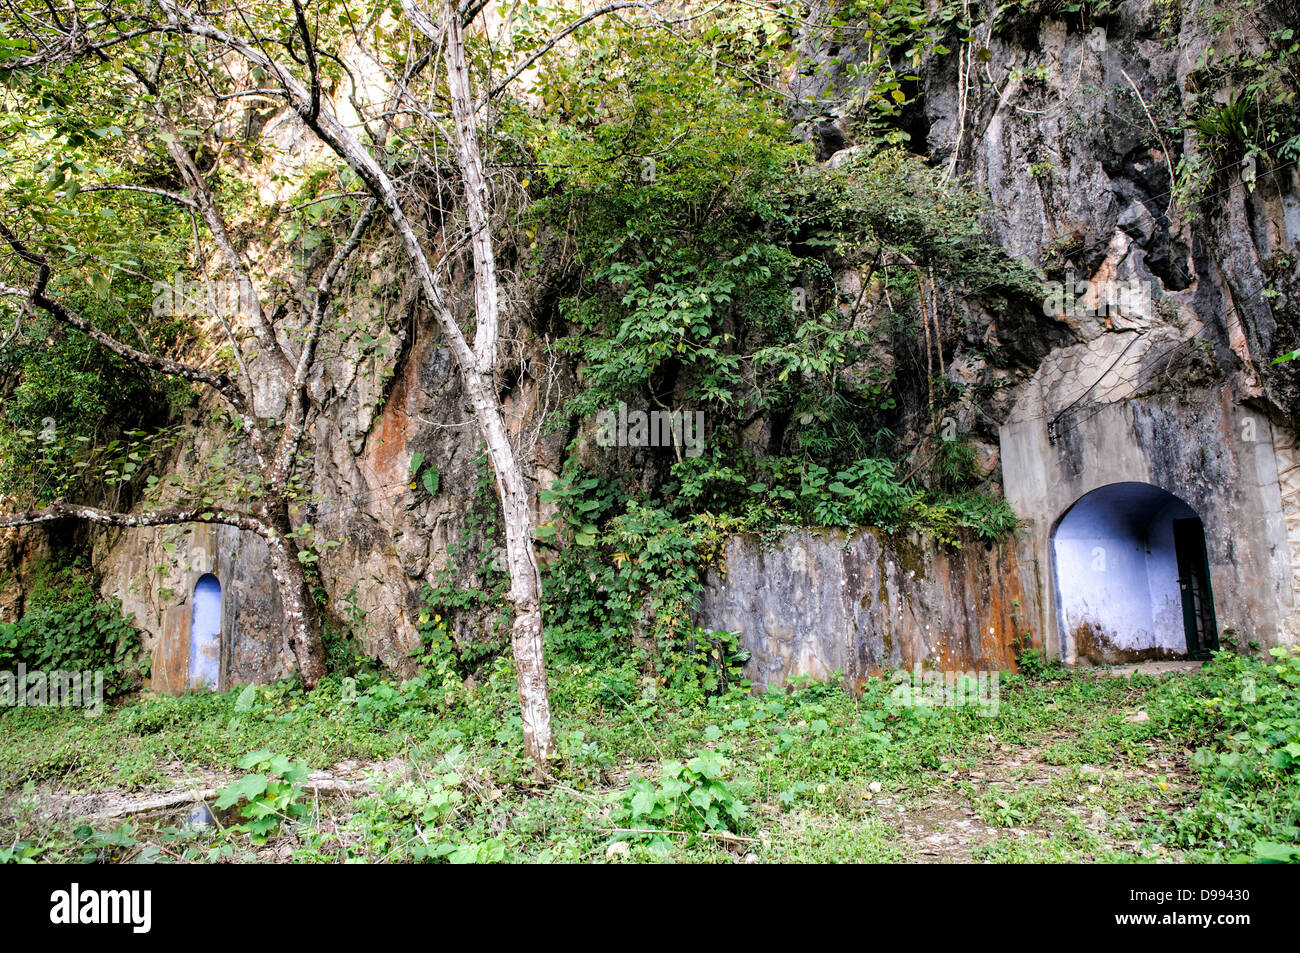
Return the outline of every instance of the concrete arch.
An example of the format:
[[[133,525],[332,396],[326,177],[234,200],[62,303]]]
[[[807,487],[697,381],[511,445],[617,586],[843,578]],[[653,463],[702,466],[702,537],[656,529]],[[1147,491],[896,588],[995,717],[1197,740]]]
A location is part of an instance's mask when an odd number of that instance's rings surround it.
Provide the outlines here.
[[[1169,491],[1144,482],[1119,482],[1102,486],[1079,497],[1058,519],[1051,530],[1051,549],[1063,656],[1085,663],[1107,664],[1206,657],[1218,644],[1203,524],[1192,506]]]

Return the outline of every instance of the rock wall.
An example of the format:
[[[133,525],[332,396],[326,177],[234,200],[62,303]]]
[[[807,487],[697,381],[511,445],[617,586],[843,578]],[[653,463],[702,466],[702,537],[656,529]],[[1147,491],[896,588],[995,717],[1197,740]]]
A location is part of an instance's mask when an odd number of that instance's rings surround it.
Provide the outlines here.
[[[960,421],[996,460],[998,426],[1008,420],[1051,415],[1072,404],[1102,404],[1157,390],[1228,384],[1237,400],[1254,400],[1276,422],[1287,424],[1300,410],[1299,366],[1270,364],[1273,355],[1300,344],[1300,261],[1300,168],[1277,161],[1249,187],[1232,167],[1206,185],[1211,200],[1196,209],[1178,206],[1174,173],[1180,159],[1205,159],[1193,131],[1171,133],[1199,90],[1197,73],[1217,43],[1261,43],[1249,13],[1238,12],[1230,35],[1212,21],[1213,5],[1200,0],[1176,9],[1142,0],[1126,0],[1102,13],[1013,11],[1005,5],[973,4],[982,13],[969,42],[948,42],[953,52],[929,56],[920,64],[920,94],[903,115],[913,150],[988,195],[987,233],[1011,256],[1068,290],[1065,307],[1009,308],[990,314],[968,299],[944,301],[947,377],[988,394]],[[823,27],[804,34],[804,56],[819,66],[794,80],[804,130],[831,164],[855,148],[855,90],[875,76],[854,47],[851,30],[830,36]],[[814,20],[830,20],[833,3],[814,5]],[[989,356],[994,341],[1003,353]]]
[[[857,688],[863,679],[889,669],[922,668],[939,671],[1000,671],[1015,668],[1016,641],[1023,632],[1018,619],[1021,597],[1014,546],[969,541],[959,549],[915,537],[894,537],[867,528],[856,532],[800,530],[766,543],[757,533],[737,536],[726,547],[725,574],[711,573],[698,621],[705,628],[741,632],[744,647],[752,654],[745,675],[760,685],[780,685],[794,675],[826,680],[840,672],[847,686]]]
[[[959,420],[982,447],[1014,510],[1028,520],[1017,545],[1028,622],[1051,650],[1073,660],[1076,649],[1061,633],[1050,535],[1062,514],[1086,492],[1123,480],[1150,483],[1183,498],[1204,520],[1221,628],[1235,628],[1242,640],[1267,645],[1300,638],[1300,502],[1293,433],[1299,407],[1296,364],[1271,365],[1272,356],[1300,344],[1300,169],[1276,159],[1249,185],[1233,166],[1219,171],[1206,187],[1211,201],[1187,209],[1177,205],[1175,169],[1181,159],[1211,163],[1192,132],[1169,134],[1198,91],[1197,73],[1216,44],[1261,44],[1253,14],[1239,12],[1229,33],[1214,24],[1212,4],[1198,1],[1178,8],[1130,0],[1083,26],[1082,15],[1004,17],[995,30],[990,8],[964,53],[929,57],[921,66],[921,95],[909,114],[914,147],[923,140],[930,160],[989,194],[988,231],[1005,251],[1056,283],[1039,314],[984,313],[963,302],[964,315],[947,326],[967,329],[946,341],[949,378],[993,394]],[[826,44],[811,31],[805,52],[824,69],[800,82],[808,130],[829,162],[854,146],[852,101],[834,90],[853,86],[854,50]],[[1001,341],[1014,362],[986,360],[981,344]]]
[[[1222,618],[1266,640],[1292,639],[1295,579],[1300,578],[1300,484],[1291,422],[1300,406],[1297,365],[1272,367],[1269,356],[1300,343],[1294,253],[1300,240],[1300,179],[1295,168],[1260,177],[1253,190],[1229,175],[1212,209],[1194,219],[1173,205],[1173,167],[1197,145],[1154,129],[1148,111],[1163,122],[1186,106],[1195,65],[1218,38],[1196,0],[1170,25],[1164,5],[1128,0],[1086,31],[1074,19],[1028,14],[919,63],[919,98],[903,112],[912,148],[989,195],[988,232],[1008,254],[1054,281],[1088,283],[1079,307],[1049,316],[1039,301],[1012,303],[994,313],[970,297],[938,296],[945,375],[972,396],[956,413],[993,488],[1001,485],[1031,523],[1015,546],[968,546],[959,553],[862,534],[845,539],[796,533],[769,548],[745,536],[730,545],[728,577],[710,590],[705,615],[715,627],[742,629],[755,655],[755,677],[771,681],[791,671],[859,677],[876,667],[917,662],[998,667],[1009,664],[1010,604],[1021,598],[1032,633],[1060,652],[1047,552],[1052,522],[1082,493],[1104,479],[1152,480],[1182,497],[1207,520],[1215,577],[1241,579],[1219,591]],[[318,564],[327,610],[361,624],[366,651],[403,672],[418,641],[419,592],[426,583],[474,578],[456,544],[474,532],[468,519],[480,477],[478,442],[449,357],[391,247],[370,248],[366,274],[343,295],[340,321],[322,346],[328,358],[310,386],[319,409],[310,426],[314,500],[299,517],[339,543]],[[550,354],[542,330],[553,317],[546,293],[523,284],[510,299],[501,385],[511,428],[527,451],[534,490],[547,488],[582,424],[548,434],[541,422],[576,386],[576,370]],[[106,595],[120,595],[153,640],[182,609],[209,542],[172,531],[97,534],[96,558]],[[847,70],[865,59],[859,49],[813,30],[802,40],[810,68],[791,79],[801,127],[831,165],[855,148],[856,77]],[[255,539],[224,539],[241,643],[231,648],[230,681],[273,679],[287,671],[275,599],[262,590],[264,553]],[[257,173],[262,201],[283,201],[319,157],[297,118],[285,111],[264,123],[279,165]],[[914,442],[928,425],[920,380],[903,381],[901,436]],[[652,486],[661,460],[622,448],[606,462]],[[440,472],[440,491],[432,496],[410,477],[416,453]],[[1234,441],[1233,428],[1251,416],[1268,439],[1250,452]],[[1098,288],[1130,291],[1119,308],[1097,310]],[[20,569],[0,599],[0,614],[21,601]],[[259,393],[258,412],[274,417],[285,395]],[[456,638],[480,639],[486,627],[467,617]],[[258,255],[270,261],[283,252],[272,237]],[[846,272],[839,283],[850,290],[861,277]],[[816,3],[811,19],[830,20]]]
[[[48,533],[9,529],[0,531],[0,621],[11,623],[18,621],[22,616],[27,594],[33,586],[32,574],[41,562],[48,558],[51,548],[51,539]]]
[[[1209,184],[1215,198],[1201,214],[1176,206],[1174,170],[1180,158],[1196,159],[1199,145],[1193,132],[1172,137],[1162,130],[1176,123],[1197,90],[1193,75],[1216,42],[1231,40],[1209,23],[1210,4],[1196,1],[1171,23],[1166,7],[1130,0],[1088,30],[1049,16],[981,35],[986,61],[949,56],[932,60],[924,76],[928,153],[970,176],[992,199],[988,225],[1006,252],[1063,280],[1089,283],[1093,291],[1122,283],[1133,288],[1132,300],[1114,314],[1091,314],[1091,299],[1062,317],[1074,340],[1052,349],[1015,396],[1016,416],[1038,416],[1078,399],[1100,403],[1127,398],[1195,357],[1193,340],[1213,356],[1217,375],[1231,383],[1238,398],[1266,398],[1275,416],[1295,415],[1295,369],[1268,365],[1281,335],[1289,342],[1300,332],[1295,302],[1283,295],[1269,303],[1261,294],[1277,256],[1298,247],[1300,224],[1288,211],[1300,195],[1294,167],[1261,177],[1252,190],[1232,171]],[[1243,15],[1235,32],[1247,39],[1251,26]]]
[[[1300,451],[1295,430],[1275,423],[1272,427],[1274,451],[1277,463],[1282,511],[1291,558],[1292,590],[1300,594]],[[1288,621],[1288,627],[1300,639],[1300,621],[1293,616]]]

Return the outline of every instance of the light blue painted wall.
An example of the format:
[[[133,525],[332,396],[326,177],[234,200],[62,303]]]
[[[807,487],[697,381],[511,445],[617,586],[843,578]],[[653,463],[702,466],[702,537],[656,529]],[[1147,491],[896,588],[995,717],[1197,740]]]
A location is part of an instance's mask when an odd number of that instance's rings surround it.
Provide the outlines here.
[[[1065,637],[1070,641],[1079,625],[1086,623],[1100,630],[1116,649],[1131,650],[1160,648],[1177,655],[1186,651],[1171,520],[1195,515],[1189,506],[1165,490],[1148,484],[1128,482],[1104,486],[1080,498],[1061,520],[1053,536],[1060,614]]]
[[[192,608],[192,618],[190,644],[189,687],[217,689],[219,685],[221,653],[221,585],[215,575],[207,574],[199,579],[195,586]]]

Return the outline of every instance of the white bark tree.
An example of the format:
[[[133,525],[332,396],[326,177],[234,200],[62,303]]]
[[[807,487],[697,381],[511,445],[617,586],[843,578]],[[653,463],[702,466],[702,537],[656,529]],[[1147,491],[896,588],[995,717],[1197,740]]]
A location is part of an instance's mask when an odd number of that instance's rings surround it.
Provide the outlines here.
[[[315,46],[300,3],[294,3],[309,74],[304,82],[283,63],[264,52],[265,46],[227,32],[169,0],[158,0],[167,15],[166,28],[215,42],[239,55],[274,79],[288,102],[305,124],[353,170],[383,209],[426,296],[458,368],[462,385],[491,460],[504,519],[510,584],[509,597],[514,613],[512,636],[525,749],[540,764],[555,752],[544,658],[540,575],[533,548],[528,489],[506,427],[502,406],[493,385],[498,320],[490,238],[487,233],[481,165],[462,166],[465,201],[474,235],[476,302],[475,347],[469,344],[451,307],[447,293],[403,205],[397,186],[373,153],[335,114],[321,96]],[[473,103],[456,106],[462,116],[469,109],[468,134],[463,122],[458,123],[457,153],[477,155],[472,119]],[[463,74],[463,48],[459,39],[448,46],[449,64],[459,55],[461,67],[460,96],[468,96],[468,83]],[[459,37],[459,18],[452,17],[454,35]],[[453,83],[452,98],[458,97]]]
[[[205,57],[234,55],[257,83],[241,94],[279,97],[360,180],[377,211],[394,231],[454,359],[463,390],[492,463],[504,524],[513,623],[512,642],[526,751],[542,766],[554,752],[545,663],[540,574],[533,544],[533,523],[524,468],[511,439],[496,386],[501,326],[496,254],[491,231],[492,203],[479,127],[484,105],[571,34],[596,18],[633,8],[650,12],[661,0],[619,0],[576,17],[516,61],[475,99],[463,28],[486,4],[477,0],[443,0],[435,18],[416,0],[401,0],[405,18],[431,47],[392,80],[390,104],[381,121],[390,129],[393,115],[415,116],[449,147],[460,176],[459,191],[473,264],[474,326],[472,344],[459,323],[440,275],[454,241],[442,234],[441,253],[418,231],[407,206],[418,197],[402,193],[388,165],[384,140],[373,131],[367,105],[356,100],[357,85],[339,50],[320,50],[302,0],[292,0],[292,25],[270,24],[253,8],[231,3],[208,15],[171,0],[153,0],[130,12],[88,4],[85,17],[70,0],[64,16],[34,17],[23,23],[24,31],[38,40],[39,52],[7,60],[7,69],[41,68],[69,59],[122,57],[123,48],[160,35],[203,43]],[[268,488],[286,486],[307,420],[306,385],[340,257],[325,270],[307,323],[308,333],[296,359],[286,351],[192,158],[175,138],[168,148],[188,191],[178,198],[200,213],[223,260],[239,282],[259,347],[289,385],[290,402],[277,435],[261,432],[251,413],[251,383],[241,360],[244,382],[197,368],[154,364],[47,300],[36,286],[26,296],[25,307],[41,308],[143,366],[184,377],[213,389],[244,419]],[[237,520],[271,542],[285,606],[306,682],[315,684],[320,644],[310,599],[290,566],[288,509],[272,496],[271,503],[256,512],[231,509],[215,515],[218,521]],[[336,114],[322,88],[322,58],[340,65],[352,80],[351,104],[358,113],[368,142]],[[73,517],[120,525],[151,525],[126,520],[184,521],[184,509],[132,516],[65,508],[25,514],[28,521]],[[413,77],[440,57],[444,65],[449,117],[438,115],[408,87]],[[350,254],[370,218],[367,212],[338,254]],[[127,66],[147,88],[163,67],[160,53],[152,78],[139,68]],[[105,187],[156,192],[148,185],[124,183]],[[0,526],[17,524],[20,514],[0,518]],[[158,120],[165,128],[171,119],[159,107]]]

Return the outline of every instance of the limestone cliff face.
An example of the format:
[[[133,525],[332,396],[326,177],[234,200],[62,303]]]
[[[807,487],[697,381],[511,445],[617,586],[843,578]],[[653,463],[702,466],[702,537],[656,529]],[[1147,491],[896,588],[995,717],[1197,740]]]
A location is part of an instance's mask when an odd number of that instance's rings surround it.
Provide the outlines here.
[[[1078,581],[1061,577],[1052,550],[1061,518],[1079,498],[1098,487],[1129,482],[1157,486],[1188,502],[1203,522],[1221,626],[1260,645],[1294,641],[1300,629],[1300,532],[1294,422],[1300,403],[1295,364],[1272,365],[1271,358],[1294,348],[1300,336],[1300,167],[1275,156],[1256,170],[1231,162],[1210,175],[1199,204],[1178,203],[1179,163],[1211,163],[1192,132],[1170,131],[1191,104],[1210,48],[1236,42],[1260,49],[1259,23],[1238,18],[1226,34],[1207,3],[1184,5],[1180,16],[1163,5],[1127,0],[1100,19],[1031,16],[979,26],[961,50],[922,62],[917,102],[903,116],[915,146],[922,143],[931,162],[989,195],[987,230],[1003,249],[1046,279],[1043,310],[990,313],[967,299],[948,302],[961,316],[943,324],[949,377],[993,394],[959,421],[984,447],[988,468],[1026,523],[1016,537],[1023,623],[1052,652],[1073,661],[1080,653],[1057,622],[1061,591]],[[812,31],[805,38],[807,56],[823,66],[798,80],[804,130],[831,164],[854,149],[855,114],[840,89],[853,86],[860,51]],[[1001,362],[986,361],[982,346],[992,339],[1004,346]],[[856,638],[879,639],[859,623],[840,627]],[[943,596],[918,597],[930,611],[947,609]],[[1171,571],[1167,598],[1178,599]],[[803,638],[820,639],[813,625]]]
[[[974,335],[951,337],[949,374],[1001,375],[962,356],[979,335],[995,334],[1020,358],[1009,388],[987,410],[1000,421],[1055,414],[1076,402],[1111,402],[1188,377],[1228,382],[1239,397],[1256,400],[1280,421],[1300,411],[1294,366],[1271,366],[1270,357],[1300,344],[1300,308],[1294,252],[1300,240],[1300,167],[1280,160],[1249,187],[1234,165],[1210,181],[1206,200],[1195,213],[1176,204],[1175,175],[1181,158],[1197,158],[1196,135],[1167,133],[1194,96],[1192,77],[1214,43],[1226,41],[1205,3],[1192,3],[1178,18],[1162,5],[1129,0],[1092,23],[1029,15],[976,26],[972,41],[947,54],[930,56],[921,66],[918,101],[904,116],[915,148],[922,147],[934,164],[968,180],[991,199],[987,229],[1005,251],[1053,281],[1080,286],[1079,299],[1055,322],[1044,314],[975,314]],[[806,129],[828,159],[853,146],[855,115],[838,90],[855,83],[847,71],[855,50],[819,41],[812,32],[806,52],[824,68],[799,83]],[[1111,314],[1095,315],[1108,291],[1123,304]],[[1247,43],[1260,43],[1248,22],[1234,28]]]
[[[1216,36],[1196,2],[1174,23],[1152,3],[1128,0],[1085,31],[1077,22],[1029,15],[995,30],[981,25],[973,42],[920,63],[918,99],[902,116],[916,150],[989,195],[988,232],[1007,253],[1061,286],[1088,281],[1076,306],[1052,316],[1035,300],[990,313],[976,298],[954,299],[943,325],[946,375],[983,395],[962,410],[960,425],[974,436],[993,483],[1001,482],[999,427],[1068,424],[1082,409],[1160,392],[1248,403],[1271,419],[1281,477],[1285,548],[1300,547],[1300,483],[1289,423],[1300,409],[1296,365],[1269,365],[1271,355],[1300,345],[1300,172],[1294,164],[1260,175],[1251,187],[1232,169],[1220,175],[1195,218],[1173,202],[1177,162],[1197,149],[1192,134],[1174,138],[1163,130],[1190,98],[1189,77]],[[416,646],[420,589],[448,569],[468,585],[472,567],[454,545],[472,532],[467,517],[480,477],[477,440],[451,362],[404,272],[380,249],[371,258],[371,273],[346,304],[366,334],[339,330],[326,368],[311,385],[320,409],[310,429],[316,498],[300,517],[340,543],[318,563],[327,608],[338,618],[361,619],[367,651],[400,671]],[[939,581],[911,583],[890,568],[890,547],[870,536],[852,541],[854,566],[881,573],[881,612],[912,612],[916,622],[892,640],[849,652],[857,668],[927,658],[924,625],[985,625],[960,607],[993,591],[1009,601],[1020,582],[994,580],[998,572],[1018,573],[1032,605],[1034,589],[1052,585],[1032,551],[985,553],[957,559],[921,546],[908,572]],[[529,477],[540,491],[559,471],[581,423],[549,433],[542,422],[575,388],[575,371],[545,347],[549,304],[537,290],[523,287],[510,315],[509,350],[500,383],[511,428],[532,451]],[[137,531],[100,538],[96,552],[106,591],[120,596],[155,637],[168,610],[186,603],[186,562],[163,547],[163,535]],[[825,67],[795,76],[799,126],[831,164],[856,147],[851,77],[844,70],[860,53],[837,43],[833,68],[827,43],[811,32],[803,38],[806,58]],[[796,549],[825,576],[846,570],[845,540],[799,535],[765,563],[746,541],[734,544],[756,587],[772,572],[778,591],[798,592]],[[275,625],[274,593],[236,607],[252,643],[239,680],[279,677],[288,662]],[[835,655],[851,634],[829,622],[812,642],[797,634],[768,653],[768,667],[785,665],[791,652],[812,652],[821,668],[844,667]],[[970,644],[952,657],[1002,665],[1015,628],[1002,607],[995,645]],[[310,166],[302,130],[285,114],[267,126],[285,145],[285,170]],[[754,629],[755,647],[768,637],[753,611],[738,609],[719,582],[710,598],[710,614]],[[264,556],[255,541],[235,534],[219,543],[251,568]],[[437,494],[412,483],[411,460],[417,453],[440,474]],[[622,450],[608,465],[647,474],[654,462]],[[1120,289],[1119,307],[1098,310],[1097,295]],[[285,397],[268,392],[260,409],[272,416]],[[465,620],[458,638],[480,638],[476,622]],[[1291,551],[1258,556],[1290,566]],[[1051,627],[1050,607],[1041,607],[1035,624]],[[1002,348],[999,361],[987,358],[990,340]]]
[[[420,593],[427,583],[475,585],[474,568],[493,556],[497,541],[484,536],[468,517],[490,474],[448,350],[443,348],[432,317],[416,303],[415,283],[394,266],[395,250],[383,244],[371,254],[369,274],[340,309],[339,327],[321,343],[329,356],[309,388],[317,405],[305,444],[312,453],[310,496],[294,516],[326,545],[316,565],[326,615],[360,636],[362,650],[396,671],[412,674],[411,652],[419,648]],[[269,576],[267,546],[253,534],[225,528],[217,532],[174,528],[91,534],[102,592],[122,597],[124,611],[135,615],[158,662],[185,631],[194,582],[202,572],[216,572],[226,586],[228,655],[225,684],[269,681],[292,673],[293,659],[280,626],[280,603]],[[505,363],[524,370],[503,381],[504,403],[510,430],[533,447],[534,487],[546,488],[560,471],[566,434],[542,432],[545,418],[574,387],[573,374],[548,357],[543,342],[516,319],[508,332],[515,344]],[[213,448],[199,416],[190,442],[178,449],[168,467],[185,469]],[[489,621],[467,614],[457,620],[456,638],[470,643],[484,638]],[[416,456],[438,474],[436,494],[411,469]],[[284,405],[284,394],[260,393],[261,412],[274,417]]]

